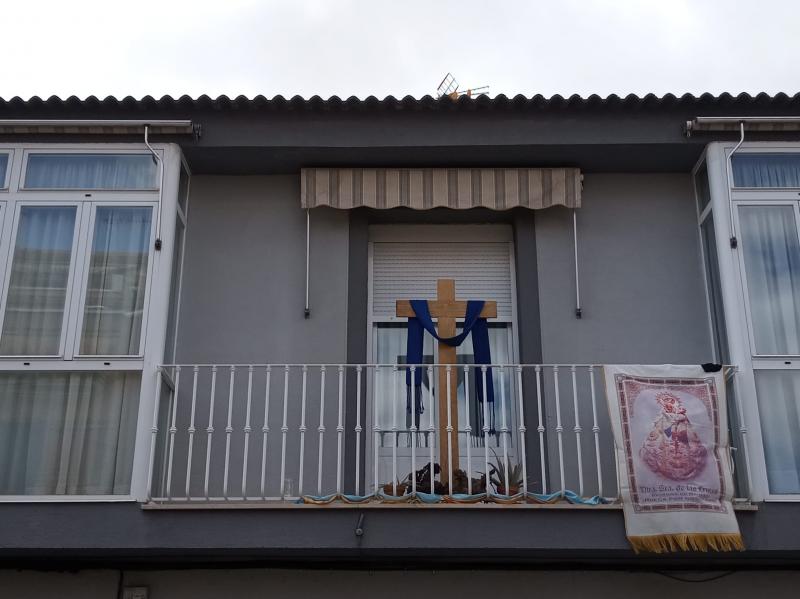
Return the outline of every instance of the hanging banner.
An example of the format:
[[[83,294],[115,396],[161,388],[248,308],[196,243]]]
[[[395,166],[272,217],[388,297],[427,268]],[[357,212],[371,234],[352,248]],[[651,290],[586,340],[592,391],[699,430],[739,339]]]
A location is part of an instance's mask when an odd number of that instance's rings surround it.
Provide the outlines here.
[[[627,537],[636,552],[707,551],[743,550],[744,546],[732,505],[733,489],[723,372],[705,372],[701,366],[652,366],[610,365],[604,367],[606,393],[615,443],[620,495],[623,505]]]

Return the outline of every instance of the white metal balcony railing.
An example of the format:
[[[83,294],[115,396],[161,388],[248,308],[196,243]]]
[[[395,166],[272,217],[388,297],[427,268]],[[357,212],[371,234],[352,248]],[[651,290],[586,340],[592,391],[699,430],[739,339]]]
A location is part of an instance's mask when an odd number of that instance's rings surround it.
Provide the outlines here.
[[[400,496],[408,493],[525,495],[530,493],[612,498],[617,496],[613,439],[607,413],[600,365],[433,365],[190,364],[161,366],[152,431],[148,497],[152,503],[297,501],[301,496],[356,495]],[[440,430],[437,383],[442,372],[457,389],[458,411],[448,410]],[[494,404],[475,396],[475,375],[494,378]],[[447,470],[435,480],[424,467],[440,463],[439,448],[449,456]],[[406,387],[406,371],[422,374],[421,398]],[[730,407],[732,445],[740,446],[737,409]],[[743,477],[737,477],[737,497],[748,496]],[[424,411],[415,418],[410,406],[420,400]],[[740,466],[737,452],[733,452],[734,466]]]

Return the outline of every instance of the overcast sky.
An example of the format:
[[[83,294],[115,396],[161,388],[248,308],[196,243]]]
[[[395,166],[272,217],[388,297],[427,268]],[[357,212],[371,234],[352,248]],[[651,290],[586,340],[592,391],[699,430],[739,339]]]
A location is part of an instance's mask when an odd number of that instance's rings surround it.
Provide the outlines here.
[[[800,92],[800,1],[796,0],[531,0],[527,1],[427,0],[195,0],[188,2],[173,0],[80,0],[48,2],[21,0],[2,3],[0,96],[176,95],[287,95],[432,95],[445,73],[452,72],[463,88],[489,84],[491,94],[599,94],[713,92]]]

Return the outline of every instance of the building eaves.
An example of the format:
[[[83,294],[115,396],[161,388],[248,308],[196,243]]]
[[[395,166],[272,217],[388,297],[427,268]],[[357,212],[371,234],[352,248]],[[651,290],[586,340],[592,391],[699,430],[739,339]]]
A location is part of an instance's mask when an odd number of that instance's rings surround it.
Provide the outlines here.
[[[131,96],[120,98],[109,96],[102,98],[91,96],[82,99],[75,96],[64,98],[53,96],[46,98],[35,96],[25,99],[17,96],[7,99],[0,98],[0,109],[101,109],[150,110],[192,109],[230,111],[251,110],[370,111],[383,110],[426,111],[530,109],[542,109],[547,110],[592,108],[621,109],[645,109],[734,108],[751,109],[760,108],[800,110],[800,93],[789,95],[785,93],[752,95],[745,93],[734,95],[727,93],[716,95],[705,93],[697,96],[691,94],[658,96],[654,94],[620,96],[613,94],[604,97],[594,94],[587,96],[573,95],[569,96],[517,95],[511,97],[501,94],[493,97],[483,96],[472,98],[462,96],[455,100],[446,97],[438,98],[428,95],[418,98],[407,96],[399,98],[390,95],[381,99],[374,96],[341,98],[335,95],[325,99],[317,95],[307,98],[295,96],[289,98],[279,95],[270,98],[260,95],[251,98],[243,95],[231,98],[225,95],[214,97],[203,95],[195,98],[185,95],[176,98],[166,95],[159,98],[147,96],[138,99]]]

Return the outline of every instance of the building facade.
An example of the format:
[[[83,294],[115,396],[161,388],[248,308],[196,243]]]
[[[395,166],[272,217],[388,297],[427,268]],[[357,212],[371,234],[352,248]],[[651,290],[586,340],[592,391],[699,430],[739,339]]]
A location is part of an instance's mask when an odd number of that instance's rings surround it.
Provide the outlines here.
[[[417,587],[477,594],[499,590],[667,596],[709,588],[738,597],[769,584],[780,597],[798,583],[797,501],[800,496],[800,236],[800,96],[694,97],[358,99],[13,99],[0,102],[0,546],[2,587],[12,596],[109,597],[144,586],[152,597],[334,593],[363,591],[403,597]],[[747,548],[744,553],[635,555],[626,542],[602,377],[602,364],[710,364],[726,366],[737,516]],[[488,321],[495,399],[491,406],[478,395],[482,370],[467,343],[447,368],[428,339],[421,365],[406,364],[406,319],[397,315],[396,300],[435,297],[440,279],[454,279],[457,298],[496,301],[497,317]],[[430,505],[394,501],[406,491],[434,491],[430,481],[407,475],[438,459],[444,447],[467,480],[449,479],[449,493],[477,491],[488,471],[495,490],[582,497],[589,503]],[[449,383],[459,409],[446,415],[436,406]],[[353,498],[378,493],[384,501],[324,503],[333,495]],[[420,397],[407,397],[406,371],[421,377]],[[426,406],[417,417],[407,408],[416,401]]]

